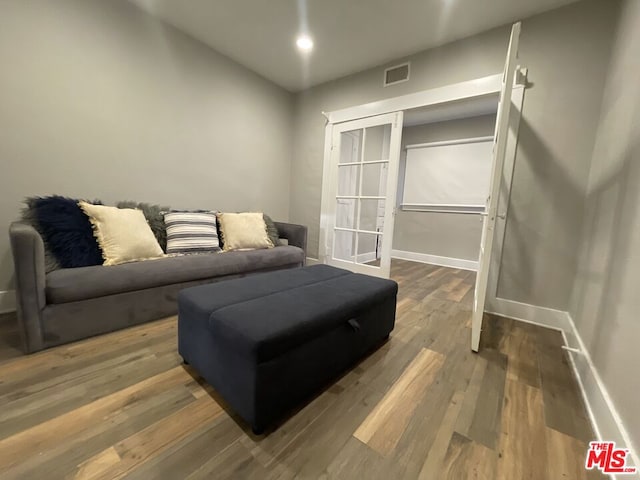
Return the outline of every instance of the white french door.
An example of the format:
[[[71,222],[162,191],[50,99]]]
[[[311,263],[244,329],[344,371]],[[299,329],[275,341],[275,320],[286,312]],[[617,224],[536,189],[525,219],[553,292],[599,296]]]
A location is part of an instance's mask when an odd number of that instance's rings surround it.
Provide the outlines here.
[[[479,269],[477,273],[476,280],[472,318],[472,333],[471,346],[472,350],[477,352],[479,347],[485,303],[496,219],[502,174],[505,157],[508,134],[512,91],[517,63],[517,57],[521,25],[518,21],[512,28],[503,77],[495,129],[493,155],[494,155],[489,193],[486,205],[482,232],[479,262]]]
[[[390,273],[391,253],[398,170],[400,152],[403,112],[396,112],[332,125],[331,158],[328,213],[329,217],[325,258],[328,264],[362,273],[388,278]]]

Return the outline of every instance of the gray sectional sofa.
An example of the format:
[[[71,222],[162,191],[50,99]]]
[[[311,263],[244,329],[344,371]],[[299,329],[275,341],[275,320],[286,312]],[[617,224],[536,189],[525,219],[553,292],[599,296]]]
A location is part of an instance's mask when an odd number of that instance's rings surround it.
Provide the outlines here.
[[[249,274],[303,266],[306,258],[307,230],[305,226],[276,222],[280,237],[288,240],[288,245],[262,250],[170,257],[106,267],[96,266],[62,269],[45,274],[43,240],[36,230],[27,224],[17,222],[10,225],[10,236],[15,268],[18,323],[24,351],[28,353],[176,314],[178,292],[185,288],[245,276]]]

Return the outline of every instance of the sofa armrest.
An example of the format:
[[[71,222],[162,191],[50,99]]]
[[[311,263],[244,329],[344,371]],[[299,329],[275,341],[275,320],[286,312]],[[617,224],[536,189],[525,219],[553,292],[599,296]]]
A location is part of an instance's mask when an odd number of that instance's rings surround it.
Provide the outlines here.
[[[281,222],[274,222],[278,230],[280,237],[287,239],[289,244],[300,248],[304,251],[306,257],[307,247],[307,226]]]
[[[38,232],[30,225],[18,222],[10,224],[9,232],[15,270],[15,275],[18,323],[24,351],[28,353],[43,349],[42,318],[42,311],[46,305],[45,288],[45,276],[44,243]]]

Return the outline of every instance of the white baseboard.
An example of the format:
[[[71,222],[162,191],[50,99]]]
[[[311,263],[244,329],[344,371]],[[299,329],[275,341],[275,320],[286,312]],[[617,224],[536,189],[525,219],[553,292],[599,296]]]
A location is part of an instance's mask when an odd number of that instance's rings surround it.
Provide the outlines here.
[[[572,369],[578,383],[596,438],[593,440],[614,441],[618,445],[630,449],[633,466],[640,466],[635,447],[632,443],[631,439],[591,358],[569,313],[559,310],[531,305],[501,298],[487,298],[486,312],[561,331],[566,346],[578,350],[578,352],[567,350]]]
[[[376,260],[376,252],[369,252],[371,253],[366,253],[358,255],[358,263],[367,263]],[[306,257],[306,265],[308,266],[322,263],[318,258]],[[350,261],[353,262],[353,255]]]
[[[370,252],[358,254],[357,263],[363,264],[371,262],[376,260],[376,252]],[[307,257],[307,265],[311,265],[317,263],[322,263],[318,259],[310,258],[312,257]],[[349,257],[341,260],[351,263],[354,263],[355,255],[350,255]]]
[[[321,263],[319,259],[311,257],[306,257],[306,264],[307,266],[319,264]]]
[[[566,332],[570,327],[567,318],[567,312],[533,305],[505,299],[501,298],[487,298],[485,307],[485,311],[492,314],[542,326]]]
[[[363,253],[358,255],[357,263],[368,263],[376,260],[376,252],[374,251],[375,252]]]
[[[562,331],[566,346],[578,350],[578,352],[567,351],[573,371],[578,383],[592,425],[596,436],[594,440],[613,441],[618,445],[630,449],[633,466],[640,467],[635,448],[608,392],[598,373],[569,313],[564,311],[531,305],[501,298],[487,298],[486,311],[493,314]]]
[[[396,250],[392,250],[391,255],[392,258],[400,259],[448,267],[467,270],[478,271],[478,261],[432,255],[428,254]]]
[[[615,441],[618,447],[630,449],[631,463],[640,470],[640,460],[638,456],[638,452],[629,435],[609,393],[596,368],[570,314],[565,312],[568,329],[564,332],[565,342],[569,347],[576,348],[579,352],[567,351],[569,358],[580,388],[597,440],[606,441]],[[627,475],[620,476],[611,475],[611,479],[633,478]],[[634,478],[640,478],[640,473]]]
[[[0,313],[12,312],[16,310],[16,305],[15,290],[9,290],[7,291],[0,291]]]

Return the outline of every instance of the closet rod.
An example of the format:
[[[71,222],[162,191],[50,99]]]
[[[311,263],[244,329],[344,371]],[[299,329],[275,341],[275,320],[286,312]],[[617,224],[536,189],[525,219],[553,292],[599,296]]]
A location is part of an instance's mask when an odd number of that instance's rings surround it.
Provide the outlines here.
[[[485,206],[469,205],[448,205],[418,204],[401,204],[400,206],[401,210],[406,211],[426,212],[443,213],[453,213],[460,214],[479,215],[483,216],[486,215]]]
[[[419,148],[426,148],[444,146],[465,144],[472,143],[478,143],[491,141],[495,140],[493,136],[485,136],[481,137],[466,138],[451,140],[430,142],[428,143],[414,144],[406,145],[405,148],[407,150]]]
[[[403,211],[423,212],[426,213],[445,213],[458,214],[473,215],[486,216],[486,212],[475,211],[453,210],[449,210],[427,209],[422,209],[402,208]]]

